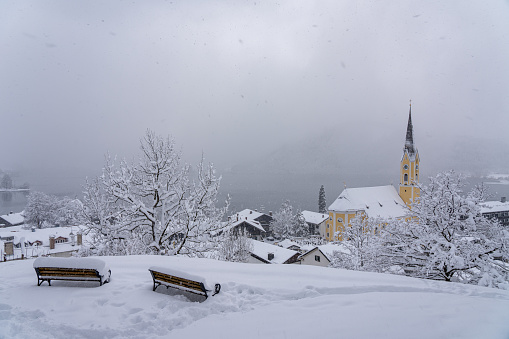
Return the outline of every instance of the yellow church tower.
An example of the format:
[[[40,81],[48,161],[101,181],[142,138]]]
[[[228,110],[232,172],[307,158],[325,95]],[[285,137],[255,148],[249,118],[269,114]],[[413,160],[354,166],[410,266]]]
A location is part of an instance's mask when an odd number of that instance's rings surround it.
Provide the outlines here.
[[[420,162],[418,151],[414,145],[413,136],[413,127],[411,117],[411,102],[410,107],[404,150],[402,159],[400,165],[400,174],[399,195],[406,204],[409,205],[419,197],[420,191],[419,187],[417,186],[419,182],[419,160]]]

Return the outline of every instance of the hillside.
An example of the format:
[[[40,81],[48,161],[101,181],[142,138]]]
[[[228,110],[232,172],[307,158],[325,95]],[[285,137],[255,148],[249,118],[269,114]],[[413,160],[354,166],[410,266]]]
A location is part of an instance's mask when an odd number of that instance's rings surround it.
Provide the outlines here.
[[[0,338],[151,338],[155,337],[194,338],[391,338],[507,338],[509,334],[509,291],[505,291],[458,284],[422,280],[398,276],[295,265],[262,265],[229,263],[202,259],[150,256],[103,257],[112,269],[112,281],[100,288],[97,283],[53,282],[51,287],[46,283],[38,287],[32,260],[4,262],[0,264]],[[161,288],[153,293],[151,277],[147,269],[153,265],[165,266],[207,277],[209,282],[217,281],[222,284],[221,294],[198,303],[199,297],[189,297]]]

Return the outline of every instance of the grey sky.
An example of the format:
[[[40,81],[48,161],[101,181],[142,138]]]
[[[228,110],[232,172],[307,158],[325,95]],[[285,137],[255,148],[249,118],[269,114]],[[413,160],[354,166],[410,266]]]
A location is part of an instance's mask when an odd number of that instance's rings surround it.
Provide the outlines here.
[[[324,155],[331,149],[355,148],[363,151],[361,157],[370,158],[369,149],[377,153],[397,149],[389,156],[399,161],[404,140],[409,99],[413,99],[413,117],[417,146],[423,157],[440,163],[455,146],[463,153],[458,161],[472,157],[457,140],[473,143],[476,154],[494,144],[506,151],[509,143],[509,3],[505,1],[199,1],[3,1],[0,6],[0,107],[2,126],[0,156],[0,169],[36,169],[42,172],[77,173],[76,181],[87,173],[98,174],[106,152],[127,156],[138,151],[139,139],[148,127],[161,134],[172,134],[183,149],[187,162],[196,163],[202,152],[220,168],[235,166],[308,139],[325,137]],[[508,163],[495,159],[496,153],[484,160],[486,167],[498,170]],[[342,163],[356,163],[351,154]]]

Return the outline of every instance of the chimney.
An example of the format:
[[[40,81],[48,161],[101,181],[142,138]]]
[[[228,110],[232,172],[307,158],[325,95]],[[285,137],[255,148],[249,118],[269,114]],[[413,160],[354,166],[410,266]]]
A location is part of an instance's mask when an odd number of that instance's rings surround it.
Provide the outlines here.
[[[250,210],[250,214],[252,214],[252,212],[254,211]]]
[[[77,245],[82,245],[82,233],[80,232],[78,233],[77,234]]]
[[[501,197],[501,201],[502,203],[506,203],[506,197]]]
[[[274,259],[274,253],[268,253],[268,260],[270,261]]]
[[[54,235],[50,235],[49,240],[49,245],[50,249],[55,249],[55,237]]]
[[[71,230],[71,233],[69,235],[71,239],[71,245],[74,246],[75,246],[75,236],[73,232]]]
[[[269,211],[269,216],[271,216],[272,218],[273,212],[271,211]]]

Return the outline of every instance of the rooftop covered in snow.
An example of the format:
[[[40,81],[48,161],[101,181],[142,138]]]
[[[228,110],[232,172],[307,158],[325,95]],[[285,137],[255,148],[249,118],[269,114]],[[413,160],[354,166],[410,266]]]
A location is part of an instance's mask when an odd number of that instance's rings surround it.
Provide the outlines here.
[[[487,201],[481,204],[480,203],[481,209],[481,213],[494,213],[498,212],[509,211],[509,202],[505,201],[504,202],[500,201]]]
[[[301,212],[304,217],[306,221],[306,222],[318,225],[319,224],[328,219],[328,213],[319,213],[305,210]]]
[[[391,185],[382,186],[355,188],[350,188],[344,189],[337,199],[328,207],[330,211],[351,213],[359,211],[364,211],[370,217],[397,218],[405,216],[407,209],[406,205],[398,194],[395,188]]]

